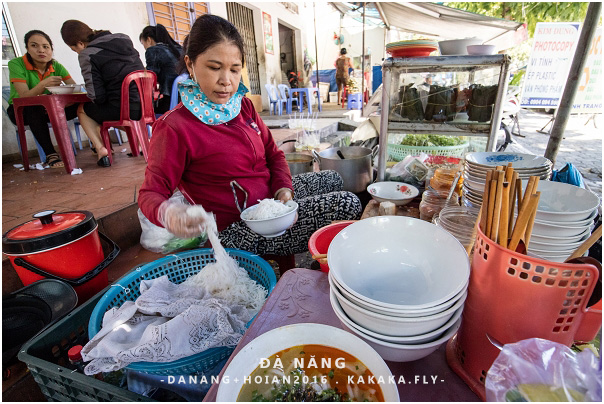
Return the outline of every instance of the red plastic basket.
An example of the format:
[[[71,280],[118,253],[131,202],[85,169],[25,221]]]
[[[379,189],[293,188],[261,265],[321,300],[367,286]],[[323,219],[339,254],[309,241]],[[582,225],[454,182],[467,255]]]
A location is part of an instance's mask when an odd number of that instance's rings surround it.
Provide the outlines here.
[[[308,244],[309,251],[311,255],[326,254],[333,238],[343,229],[356,221],[343,221],[341,222],[333,223],[323,227],[314,232],[310,238]],[[329,267],[327,263],[320,263],[321,270],[326,273],[329,271]]]
[[[587,309],[587,304],[599,277],[598,269],[594,265],[557,263],[524,255],[502,247],[488,239],[478,228],[467,299],[463,313],[463,322],[457,334],[447,345],[447,361],[456,373],[484,400],[485,396],[484,382],[488,371],[500,351],[487,339],[487,334],[493,339],[505,344],[536,337],[550,340],[570,346],[575,340],[588,341],[593,339],[601,327],[601,300]]]

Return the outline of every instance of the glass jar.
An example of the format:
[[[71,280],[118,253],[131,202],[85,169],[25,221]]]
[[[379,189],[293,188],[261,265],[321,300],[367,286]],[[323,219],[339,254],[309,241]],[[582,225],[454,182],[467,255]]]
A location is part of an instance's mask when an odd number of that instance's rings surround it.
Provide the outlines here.
[[[420,219],[431,222],[434,216],[440,212],[446,203],[447,192],[445,191],[440,192],[432,189],[428,189],[422,194],[422,199],[419,206],[420,215]],[[457,205],[458,203],[458,195],[454,193],[451,198],[449,203]]]

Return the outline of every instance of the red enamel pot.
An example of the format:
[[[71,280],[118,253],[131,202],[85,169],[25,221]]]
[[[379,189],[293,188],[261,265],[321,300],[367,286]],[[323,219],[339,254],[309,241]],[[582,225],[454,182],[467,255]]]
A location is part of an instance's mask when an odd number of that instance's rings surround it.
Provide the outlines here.
[[[75,211],[56,213],[52,209],[35,214],[34,219],[15,227],[4,234],[2,241],[3,251],[9,258],[14,269],[25,286],[44,278],[58,279],[68,283],[75,289],[80,305],[108,285],[107,267],[119,253],[120,249],[113,241],[98,231],[98,225],[91,212],[85,211]],[[104,257],[101,238],[114,248],[108,256]]]

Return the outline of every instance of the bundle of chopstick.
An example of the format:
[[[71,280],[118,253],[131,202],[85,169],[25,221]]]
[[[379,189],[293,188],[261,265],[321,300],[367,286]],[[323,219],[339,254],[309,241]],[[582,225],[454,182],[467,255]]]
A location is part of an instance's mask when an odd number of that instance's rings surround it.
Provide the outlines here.
[[[530,176],[524,195],[522,189],[522,181],[512,167],[510,162],[507,167],[499,166],[487,172],[483,201],[479,218],[479,226],[484,235],[505,248],[515,251],[520,241],[524,241],[525,246],[528,246],[533,227],[540,195],[536,190],[539,182],[539,176]]]

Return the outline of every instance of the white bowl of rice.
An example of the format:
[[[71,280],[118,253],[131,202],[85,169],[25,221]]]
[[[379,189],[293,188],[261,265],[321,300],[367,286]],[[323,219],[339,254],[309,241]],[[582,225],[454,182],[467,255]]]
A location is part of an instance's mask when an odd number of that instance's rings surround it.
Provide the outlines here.
[[[283,234],[294,222],[298,208],[298,204],[293,199],[284,204],[279,201],[268,198],[261,201],[257,204],[246,209],[241,213],[240,217],[252,231],[267,238],[275,237]]]

